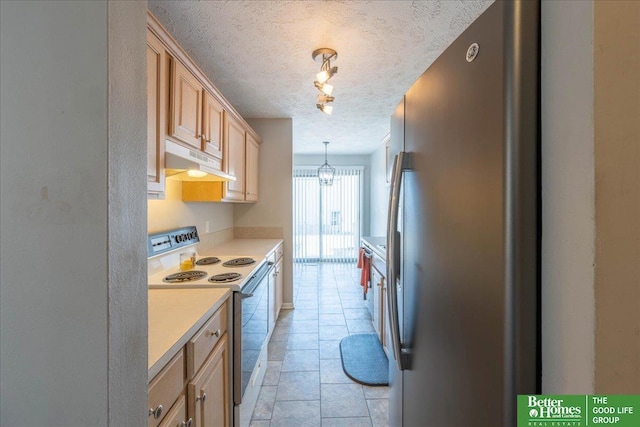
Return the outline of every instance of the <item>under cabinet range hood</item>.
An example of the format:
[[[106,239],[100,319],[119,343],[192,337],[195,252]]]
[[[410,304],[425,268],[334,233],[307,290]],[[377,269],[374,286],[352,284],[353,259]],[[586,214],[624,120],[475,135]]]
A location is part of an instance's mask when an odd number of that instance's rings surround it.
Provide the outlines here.
[[[235,181],[236,177],[228,174],[220,170],[221,165],[220,160],[214,159],[197,151],[183,146],[167,139],[165,142],[165,174],[168,179],[183,181]]]

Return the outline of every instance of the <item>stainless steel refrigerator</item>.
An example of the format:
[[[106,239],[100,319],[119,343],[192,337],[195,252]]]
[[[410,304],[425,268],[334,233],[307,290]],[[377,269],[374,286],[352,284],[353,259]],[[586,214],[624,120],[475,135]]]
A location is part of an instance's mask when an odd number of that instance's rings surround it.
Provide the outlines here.
[[[493,3],[417,80],[405,95],[391,119],[391,152],[396,151],[390,187],[387,252],[388,304],[393,355],[390,359],[390,426],[471,427],[515,426],[516,394],[536,393],[540,390],[539,283],[539,145],[539,1],[524,0]]]

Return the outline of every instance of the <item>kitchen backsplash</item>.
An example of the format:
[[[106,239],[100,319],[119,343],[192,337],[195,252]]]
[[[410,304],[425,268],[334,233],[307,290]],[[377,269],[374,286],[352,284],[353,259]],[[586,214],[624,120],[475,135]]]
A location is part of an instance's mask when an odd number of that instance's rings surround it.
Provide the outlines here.
[[[282,227],[234,227],[233,232],[233,237],[237,239],[246,239],[250,238],[259,239],[280,239],[284,238],[284,233]]]
[[[204,234],[199,231],[200,242],[197,247],[197,250],[200,252],[208,251],[217,246],[227,242],[234,238],[234,228],[228,228],[223,230],[217,231],[212,233]]]

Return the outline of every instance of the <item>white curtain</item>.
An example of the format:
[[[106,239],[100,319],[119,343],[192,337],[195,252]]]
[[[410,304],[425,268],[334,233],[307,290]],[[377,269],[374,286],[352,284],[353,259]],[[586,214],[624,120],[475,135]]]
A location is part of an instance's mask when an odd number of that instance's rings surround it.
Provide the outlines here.
[[[317,168],[295,167],[293,176],[294,234],[294,261],[299,262],[356,262],[361,233],[362,187],[363,167],[337,167],[332,186],[319,186]]]

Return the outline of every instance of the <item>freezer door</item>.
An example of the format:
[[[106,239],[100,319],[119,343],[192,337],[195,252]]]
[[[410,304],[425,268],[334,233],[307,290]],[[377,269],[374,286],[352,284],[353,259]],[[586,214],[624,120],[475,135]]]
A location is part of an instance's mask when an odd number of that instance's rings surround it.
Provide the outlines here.
[[[396,192],[396,199],[390,193],[387,232],[387,258],[386,262],[387,270],[386,276],[387,282],[387,311],[389,318],[390,333],[389,354],[389,384],[390,388],[389,411],[389,426],[402,426],[402,407],[403,397],[402,372],[399,368],[399,362],[395,355],[400,352],[399,342],[402,331],[402,317],[404,299],[402,293],[402,272],[400,263],[402,243],[401,221],[392,221],[393,210],[397,208],[398,219],[402,220],[402,188],[395,186],[394,180],[401,181],[398,175],[397,156],[404,148],[404,115],[405,101],[404,96],[392,116],[390,125],[391,131],[390,147],[392,163],[395,169],[391,175],[390,192]]]
[[[403,326],[400,340],[411,355],[409,369],[402,371],[403,402],[402,423],[391,425],[464,427],[505,426],[515,425],[511,410],[514,406],[516,376],[535,385],[535,348],[525,346],[517,350],[515,346],[535,339],[535,286],[537,273],[535,267],[535,221],[514,217],[520,208],[532,209],[535,218],[536,176],[527,175],[536,165],[535,147],[523,146],[509,133],[514,125],[511,103],[531,102],[529,132],[536,133],[536,98],[509,100],[519,94],[509,74],[514,50],[504,36],[517,28],[530,30],[512,17],[514,8],[524,8],[533,15],[517,18],[538,23],[535,2],[495,2],[436,60],[406,94],[404,127],[406,151],[410,158],[410,169],[404,173],[402,240]],[[519,290],[534,296],[528,301],[514,299],[514,287],[521,276],[534,287]],[[529,153],[520,159],[521,165],[513,166],[513,150]],[[467,51],[475,42],[479,47],[476,57],[468,61]],[[537,40],[537,32],[531,31],[517,40]],[[529,179],[515,195],[511,185]],[[513,235],[514,220],[520,235]],[[530,77],[534,85],[538,77],[534,72]],[[514,318],[513,312],[526,314],[521,318]],[[538,57],[536,49],[526,54]],[[512,258],[514,249],[522,258]]]

